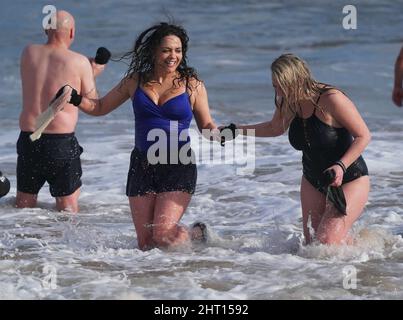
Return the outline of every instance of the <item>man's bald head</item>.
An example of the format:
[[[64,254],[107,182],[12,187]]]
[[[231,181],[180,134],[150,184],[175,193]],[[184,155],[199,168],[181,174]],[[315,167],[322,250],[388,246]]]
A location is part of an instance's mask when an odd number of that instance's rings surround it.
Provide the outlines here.
[[[57,38],[59,40],[69,40],[72,42],[74,38],[75,28],[75,24],[74,17],[68,12],[64,10],[58,10],[56,13],[56,29],[50,29],[46,30],[46,34],[47,34],[49,39],[53,38]],[[54,17],[51,18],[54,19]]]
[[[68,31],[75,27],[75,22],[73,17],[69,12],[62,10],[56,12],[56,31],[60,32],[61,31]]]

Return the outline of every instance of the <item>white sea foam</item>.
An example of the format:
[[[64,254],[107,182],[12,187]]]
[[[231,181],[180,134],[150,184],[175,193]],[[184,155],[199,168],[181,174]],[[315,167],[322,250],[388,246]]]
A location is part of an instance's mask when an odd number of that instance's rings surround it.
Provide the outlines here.
[[[18,210],[14,207],[16,188],[15,168],[17,159],[15,144],[19,133],[18,118],[21,107],[19,76],[19,55],[26,42],[40,42],[44,39],[40,30],[41,10],[37,4],[13,3],[0,12],[2,29],[11,31],[1,35],[5,47],[0,65],[3,73],[0,79],[0,168],[11,181],[11,192],[0,201],[0,299],[398,299],[402,299],[403,217],[402,151],[403,123],[401,110],[394,107],[390,99],[394,59],[398,53],[402,27],[401,4],[384,1],[366,2],[359,14],[359,29],[349,33],[341,27],[341,10],[336,2],[324,6],[321,0],[299,6],[289,15],[290,4],[236,1],[210,1],[206,4],[189,1],[169,0],[174,15],[183,17],[190,36],[189,63],[197,68],[208,89],[212,115],[218,124],[259,122],[269,120],[274,110],[269,66],[272,60],[284,51],[293,51],[306,59],[318,79],[341,87],[357,105],[372,132],[373,139],[364,154],[371,176],[371,191],[367,207],[353,231],[356,241],[354,246],[303,245],[299,187],[301,175],[301,154],[290,147],[286,136],[271,139],[257,138],[254,173],[237,175],[238,166],[230,163],[205,163],[209,150],[202,150],[198,170],[197,190],[181,223],[188,225],[200,220],[207,223],[210,235],[208,245],[196,245],[169,252],[156,249],[146,252],[139,251],[125,190],[128,166],[134,141],[133,117],[130,102],[107,116],[98,118],[81,115],[76,134],[82,147],[83,185],[80,200],[81,214],[73,215],[56,213],[47,185],[40,191],[38,208]],[[127,0],[113,1],[104,0],[91,7],[94,17],[102,16],[107,9],[112,28],[101,26],[93,32],[98,20],[87,16],[87,4],[76,8],[77,36],[73,49],[91,55],[101,43],[116,52],[128,51],[137,33],[154,22],[158,0],[152,0],[141,15],[121,9],[141,5],[140,1]],[[103,95],[120,80],[127,66],[111,62],[97,81],[98,90]],[[357,289],[345,288],[343,270],[356,270]],[[11,12],[23,15],[18,25],[6,15]],[[375,31],[370,25],[376,18],[379,22]],[[216,143],[214,153],[223,149]],[[134,17],[137,23],[127,30]],[[59,1],[68,8],[69,2]],[[192,133],[192,141],[199,137]]]

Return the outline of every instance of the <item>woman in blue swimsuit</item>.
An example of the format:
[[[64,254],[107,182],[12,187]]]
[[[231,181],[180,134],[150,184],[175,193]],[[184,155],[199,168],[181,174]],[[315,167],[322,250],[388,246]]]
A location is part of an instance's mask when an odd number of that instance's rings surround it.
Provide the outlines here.
[[[205,225],[198,222],[191,231],[178,224],[186,209],[195,190],[197,175],[197,170],[193,153],[190,147],[189,126],[194,115],[199,130],[211,130],[218,140],[219,132],[210,114],[206,89],[195,70],[187,65],[188,36],[182,27],[165,23],[160,23],[146,30],[137,38],[133,50],[126,55],[131,61],[128,71],[121,82],[101,99],[88,99],[73,92],[71,102],[87,114],[98,116],[105,115],[118,107],[131,97],[135,120],[135,146],[132,152],[126,190],[136,231],[139,249],[146,250],[156,247],[164,248],[176,247],[185,243],[190,239],[203,237]]]
[[[303,219],[303,229],[306,243],[312,242],[308,221],[310,217],[315,236],[321,243],[330,244],[351,243],[351,238],[348,234],[354,222],[359,218],[367,201],[370,187],[367,165],[361,155],[371,139],[367,126],[351,100],[338,89],[318,82],[314,80],[307,65],[303,60],[292,54],[284,54],[275,60],[271,66],[273,86],[276,94],[275,102],[276,108],[272,121],[251,125],[236,126],[240,134],[247,134],[246,129],[255,129],[255,137],[273,137],[281,135],[289,129],[289,141],[294,148],[302,151],[303,176],[301,182],[301,200]],[[329,189],[326,172],[332,170],[335,176],[330,185],[333,189]],[[330,194],[330,190],[339,190],[340,192]]]

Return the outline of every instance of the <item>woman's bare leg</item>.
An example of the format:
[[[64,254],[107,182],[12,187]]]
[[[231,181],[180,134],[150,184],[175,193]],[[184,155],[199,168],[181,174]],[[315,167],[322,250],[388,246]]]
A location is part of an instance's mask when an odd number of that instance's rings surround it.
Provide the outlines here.
[[[342,186],[345,195],[347,206],[347,215],[342,215],[335,209],[333,205],[328,204],[319,226],[317,234],[317,237],[321,243],[328,244],[332,244],[351,243],[352,241],[349,237],[349,232],[351,229],[354,222],[359,218],[362,213],[368,198],[370,187],[369,176],[363,176]]]
[[[325,211],[326,201],[326,197],[322,193],[317,190],[307,181],[305,177],[302,177],[301,184],[301,201],[303,220],[303,230],[306,244],[310,244],[313,240],[310,232],[308,223],[310,217],[311,220],[311,225],[315,233],[318,229],[322,216]]]
[[[179,225],[179,222],[188,206],[192,196],[189,193],[177,191],[178,192],[168,192],[157,194],[156,203],[154,211],[154,220],[153,239],[157,246],[162,247],[175,247],[185,243],[185,242],[189,241],[189,233],[184,227]]]
[[[154,211],[156,199],[156,194],[148,194],[144,196],[129,197],[129,201],[130,205],[133,222],[136,230],[138,245],[141,250],[148,250],[154,248],[155,244],[153,240],[153,233]]]

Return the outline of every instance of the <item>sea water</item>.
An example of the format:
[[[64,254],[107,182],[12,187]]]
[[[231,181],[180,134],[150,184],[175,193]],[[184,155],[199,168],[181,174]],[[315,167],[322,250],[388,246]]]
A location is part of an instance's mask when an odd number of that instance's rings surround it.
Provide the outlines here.
[[[357,29],[346,30],[342,26],[344,1],[305,1],[207,0],[199,2],[187,0],[125,0],[53,1],[56,8],[69,10],[76,18],[76,37],[72,49],[92,57],[99,46],[106,46],[116,58],[132,48],[135,38],[142,30],[170,16],[187,29],[190,38],[188,57],[189,65],[197,69],[208,90],[211,114],[217,124],[254,123],[270,120],[274,110],[274,95],[269,70],[272,60],[284,52],[292,52],[307,60],[317,80],[340,87],[354,102],[372,132],[372,141],[364,153],[371,175],[371,191],[366,209],[352,231],[357,241],[354,246],[303,245],[302,223],[299,193],[301,174],[301,154],[291,147],[286,136],[256,139],[253,171],[248,173],[238,171],[242,164],[209,162],[208,149],[199,151],[197,190],[181,222],[187,226],[200,219],[209,225],[210,235],[208,244],[168,252],[157,249],[145,252],[139,251],[125,190],[130,155],[134,142],[134,121],[129,101],[107,116],[96,118],[81,114],[76,133],[82,147],[83,185],[80,200],[81,212],[76,215],[56,212],[46,184],[39,194],[38,208],[17,210],[14,206],[16,191],[16,155],[15,144],[19,134],[18,119],[22,100],[19,73],[19,59],[23,47],[29,43],[43,43],[46,39],[42,29],[42,3],[16,0],[2,2],[0,13],[0,40],[2,44],[0,66],[0,170],[11,180],[11,191],[0,203],[0,299],[403,299],[403,293],[403,171],[402,166],[403,110],[396,108],[391,101],[394,62],[403,42],[403,1],[353,1],[357,11]],[[124,63],[110,62],[97,80],[98,91],[103,95],[120,81],[127,67]],[[199,137],[193,120],[192,144],[198,150]],[[222,152],[217,144],[213,151]]]

